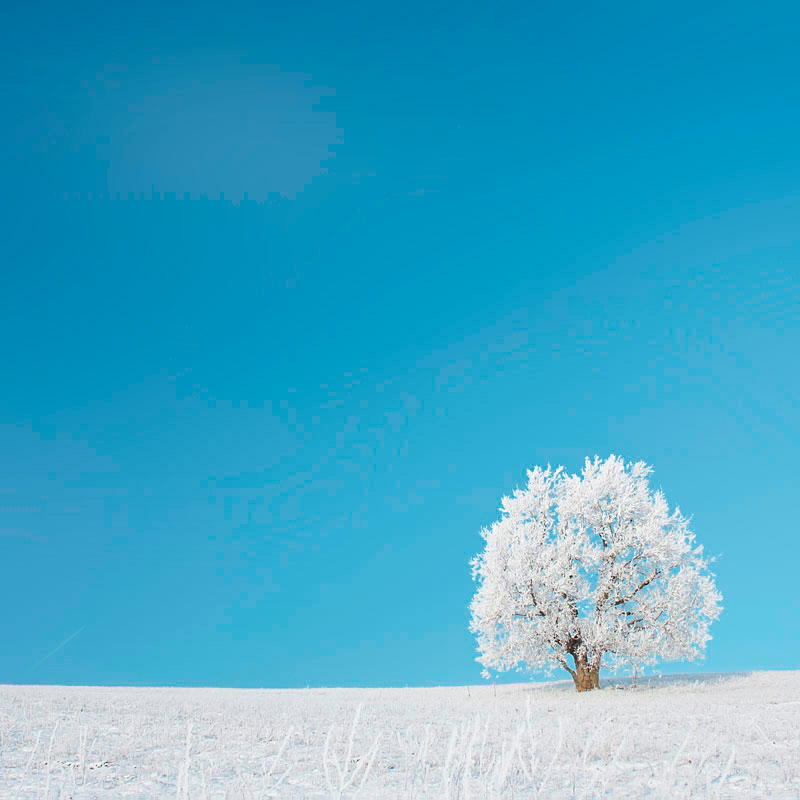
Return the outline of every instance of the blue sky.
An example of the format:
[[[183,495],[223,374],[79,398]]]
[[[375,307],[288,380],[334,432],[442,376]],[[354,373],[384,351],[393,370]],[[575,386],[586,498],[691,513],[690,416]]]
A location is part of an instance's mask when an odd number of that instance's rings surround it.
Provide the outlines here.
[[[800,17],[794,4],[697,4],[592,6],[408,4],[144,4],[19,5],[4,24],[3,258],[0,324],[5,382],[0,397],[0,601],[0,683],[189,684],[234,686],[421,685],[481,682],[466,608],[474,590],[468,565],[503,495],[524,482],[526,468],[551,462],[578,471],[585,456],[617,454],[654,465],[654,483],[693,520],[698,540],[720,557],[716,569],[725,607],[704,664],[663,669],[729,670],[798,667],[796,485],[800,232],[798,76]]]

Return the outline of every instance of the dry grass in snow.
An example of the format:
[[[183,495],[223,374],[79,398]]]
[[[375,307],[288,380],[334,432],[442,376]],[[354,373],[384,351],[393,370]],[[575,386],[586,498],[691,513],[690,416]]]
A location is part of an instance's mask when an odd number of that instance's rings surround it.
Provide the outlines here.
[[[383,689],[232,690],[171,688],[0,687],[0,799],[169,798],[200,800],[284,798],[472,798],[761,798],[800,798],[800,672],[766,672],[744,675],[670,678],[578,695],[569,683],[466,687]]]

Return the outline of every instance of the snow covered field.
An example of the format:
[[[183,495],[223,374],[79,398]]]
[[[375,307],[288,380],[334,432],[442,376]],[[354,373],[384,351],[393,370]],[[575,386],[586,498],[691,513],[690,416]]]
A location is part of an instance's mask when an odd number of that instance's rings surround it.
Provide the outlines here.
[[[267,798],[503,798],[682,797],[800,798],[800,672],[764,672],[745,675],[652,679],[636,688],[611,688],[611,680],[602,691],[576,695],[571,682],[470,687],[379,689],[234,690],[163,688],[0,687],[0,798]]]

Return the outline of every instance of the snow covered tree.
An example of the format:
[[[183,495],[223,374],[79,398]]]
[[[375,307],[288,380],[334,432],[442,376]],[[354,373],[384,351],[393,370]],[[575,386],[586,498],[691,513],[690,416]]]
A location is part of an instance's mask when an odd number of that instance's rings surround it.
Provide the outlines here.
[[[710,638],[709,626],[721,614],[720,597],[701,546],[696,546],[688,521],[677,508],[671,514],[663,492],[650,490],[648,478],[653,469],[642,462],[627,464],[614,454],[605,460],[587,458],[581,475],[568,475],[562,467],[528,470],[528,486],[502,499],[501,518],[481,531],[486,549],[471,560],[473,578],[479,584],[471,605],[471,631],[476,634],[485,678],[489,668],[500,671],[525,665],[530,670],[563,667],[571,674],[578,692],[598,688],[601,666],[612,668],[699,657]]]

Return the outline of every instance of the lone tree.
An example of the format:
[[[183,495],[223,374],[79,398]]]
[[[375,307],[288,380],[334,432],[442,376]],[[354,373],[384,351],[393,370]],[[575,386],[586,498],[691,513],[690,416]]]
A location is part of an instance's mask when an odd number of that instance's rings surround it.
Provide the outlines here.
[[[478,587],[471,604],[471,631],[476,634],[485,678],[489,668],[500,671],[524,665],[530,670],[563,667],[571,674],[578,692],[598,688],[600,667],[652,664],[657,660],[697,659],[710,639],[709,626],[721,614],[720,598],[701,546],[695,546],[689,522],[676,508],[671,514],[663,492],[650,490],[648,478],[653,469],[642,462],[627,464],[614,454],[605,460],[586,461],[581,475],[568,475],[562,467],[528,470],[528,487],[502,499],[501,518],[480,532],[486,543],[484,551],[470,561]]]

